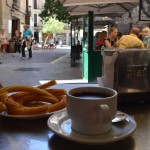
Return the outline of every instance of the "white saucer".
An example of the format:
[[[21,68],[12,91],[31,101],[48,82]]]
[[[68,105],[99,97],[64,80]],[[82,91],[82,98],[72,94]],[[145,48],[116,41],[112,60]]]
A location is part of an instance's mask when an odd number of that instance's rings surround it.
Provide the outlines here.
[[[104,144],[121,140],[129,136],[135,131],[136,127],[136,123],[134,119],[130,116],[126,114],[126,119],[119,123],[116,123],[112,124],[112,130],[106,134],[90,136],[82,134],[76,132],[71,129],[71,120],[68,118],[66,110],[56,113],[49,117],[48,121],[47,122],[48,126],[53,132],[57,134],[57,135],[69,140],[81,143],[90,144]]]

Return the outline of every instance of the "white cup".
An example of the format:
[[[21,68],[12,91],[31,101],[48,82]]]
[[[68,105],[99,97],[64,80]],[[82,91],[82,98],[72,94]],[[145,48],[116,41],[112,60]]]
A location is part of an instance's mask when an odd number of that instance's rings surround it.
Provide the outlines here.
[[[103,134],[111,130],[112,124],[112,120],[115,118],[117,110],[117,92],[114,90],[109,88],[103,87],[80,87],[69,90],[67,93],[67,112],[68,116],[71,120],[72,123],[71,126],[74,131],[84,134],[91,135]]]

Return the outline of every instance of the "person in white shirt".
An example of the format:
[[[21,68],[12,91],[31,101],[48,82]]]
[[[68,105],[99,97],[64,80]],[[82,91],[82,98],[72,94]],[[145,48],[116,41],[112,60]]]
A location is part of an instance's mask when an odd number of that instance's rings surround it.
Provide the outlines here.
[[[145,49],[146,48],[150,48],[150,28],[149,27],[145,27],[141,30],[143,31],[139,34],[142,36],[142,40],[144,44]]]
[[[54,39],[51,37],[49,37],[47,43],[49,48],[53,50],[55,48],[56,48],[54,44]]]
[[[2,54],[3,52],[3,57],[5,57],[6,50],[8,41],[8,38],[5,32],[5,29],[1,29],[0,39]]]

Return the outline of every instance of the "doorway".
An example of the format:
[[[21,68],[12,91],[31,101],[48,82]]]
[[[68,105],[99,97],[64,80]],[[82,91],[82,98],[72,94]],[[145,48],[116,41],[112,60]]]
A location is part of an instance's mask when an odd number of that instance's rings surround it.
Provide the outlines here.
[[[34,37],[37,42],[38,44],[39,42],[39,32],[34,32]]]
[[[21,31],[20,30],[20,20],[18,19],[14,19],[16,20],[12,20],[12,34],[11,38],[13,39],[13,37],[15,34],[15,30]]]

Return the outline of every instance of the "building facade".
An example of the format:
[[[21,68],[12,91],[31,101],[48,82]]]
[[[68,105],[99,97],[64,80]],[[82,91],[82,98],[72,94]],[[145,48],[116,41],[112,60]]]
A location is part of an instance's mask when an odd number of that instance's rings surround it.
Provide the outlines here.
[[[48,35],[43,33],[42,32],[43,22],[41,17],[39,17],[39,15],[44,8],[45,0],[34,0],[34,36],[38,43],[41,43],[43,40],[43,43],[46,39]],[[64,32],[60,33],[58,33],[51,35],[53,38],[58,39],[61,41],[62,41],[63,44],[68,45],[70,44],[70,26],[69,28],[67,24],[66,23]]]
[[[39,17],[39,15],[43,9],[44,7],[45,0],[34,0],[34,36],[38,43],[42,41],[42,28],[43,22],[41,17]]]
[[[32,22],[33,22],[33,17],[31,12],[29,13],[29,9],[31,11],[33,6],[33,1],[31,0],[0,0],[0,28],[1,28],[5,29],[8,35],[9,39],[11,39],[14,35],[15,30],[19,30],[21,32],[23,31],[23,27],[26,22],[26,17],[28,13],[30,15],[29,16],[30,22],[29,22],[32,27],[30,28],[33,29],[33,25],[34,26]],[[27,11],[28,9],[28,12]]]

